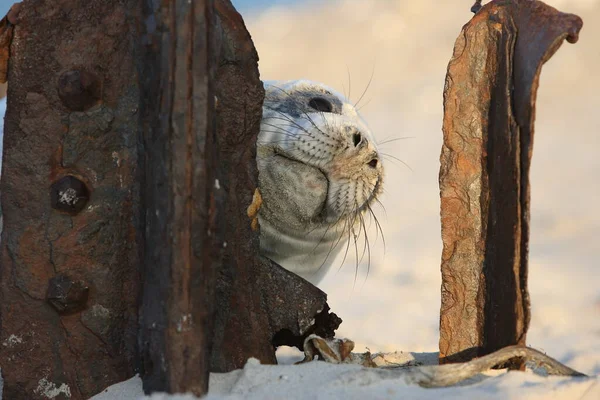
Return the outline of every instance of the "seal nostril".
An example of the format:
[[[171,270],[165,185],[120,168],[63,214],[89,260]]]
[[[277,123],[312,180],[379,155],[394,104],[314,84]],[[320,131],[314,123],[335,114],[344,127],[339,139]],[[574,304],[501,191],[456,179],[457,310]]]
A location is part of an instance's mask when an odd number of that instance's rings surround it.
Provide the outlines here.
[[[375,158],[371,160],[368,164],[371,168],[376,168],[378,163],[378,160]]]
[[[362,139],[360,133],[354,133],[352,139],[353,137],[353,143],[355,147],[359,145]]]

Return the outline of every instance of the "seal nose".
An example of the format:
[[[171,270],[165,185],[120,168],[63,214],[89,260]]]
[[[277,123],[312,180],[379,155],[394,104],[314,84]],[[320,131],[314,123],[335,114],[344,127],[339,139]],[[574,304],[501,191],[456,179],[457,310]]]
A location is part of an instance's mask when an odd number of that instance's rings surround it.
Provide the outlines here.
[[[373,158],[372,160],[367,163],[371,168],[376,168],[378,164],[378,160],[377,158]]]

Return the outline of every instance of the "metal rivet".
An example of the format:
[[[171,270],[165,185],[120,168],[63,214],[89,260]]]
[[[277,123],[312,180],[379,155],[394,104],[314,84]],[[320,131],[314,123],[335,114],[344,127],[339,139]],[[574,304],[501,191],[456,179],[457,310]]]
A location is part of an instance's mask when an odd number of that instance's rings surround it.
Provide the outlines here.
[[[83,210],[86,205],[89,198],[89,191],[85,183],[72,176],[66,176],[55,182],[51,187],[51,206],[55,209],[74,215]]]
[[[85,71],[75,70],[71,70],[63,73],[59,78],[58,83],[58,94],[61,100],[66,107],[74,111],[83,111],[88,109],[95,105],[100,101],[101,95],[101,91],[100,84],[95,75]]]

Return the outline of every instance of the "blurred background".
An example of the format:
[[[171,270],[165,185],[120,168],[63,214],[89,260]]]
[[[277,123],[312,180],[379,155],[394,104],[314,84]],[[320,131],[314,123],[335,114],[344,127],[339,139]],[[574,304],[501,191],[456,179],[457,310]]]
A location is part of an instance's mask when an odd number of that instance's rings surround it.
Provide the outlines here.
[[[360,264],[356,284],[354,259],[348,258],[339,271],[335,267],[320,285],[328,293],[330,306],[344,321],[338,333],[357,341],[356,351],[391,351],[437,351],[441,280],[440,269],[441,251],[438,174],[442,135],[442,94],[447,64],[460,29],[471,17],[472,0],[456,0],[439,2],[388,0],[275,1],[233,0],[243,15],[260,57],[259,66],[262,80],[306,78],[323,82],[347,94],[354,103],[358,100],[373,74],[372,83],[358,106],[379,141],[402,138],[382,145],[380,151],[394,157],[384,157],[386,171],[385,192],[381,200],[385,208],[374,208],[385,232],[386,248],[371,228],[372,259],[368,279],[366,262]],[[585,20],[580,40],[576,45],[565,44],[543,68],[538,95],[535,142],[531,173],[532,195],[532,218],[529,285],[532,304],[532,319],[527,343],[587,373],[600,373],[600,151],[600,0],[546,0],[549,4],[564,12],[576,13]]]
[[[375,228],[371,229],[371,262],[368,276],[366,262],[360,264],[356,281],[354,260],[350,257],[340,269],[334,268],[320,286],[328,293],[330,307],[344,320],[338,336],[347,336],[357,343],[356,351],[437,351],[441,277],[440,272],[441,239],[440,234],[438,175],[442,135],[442,92],[447,64],[451,56],[454,42],[462,27],[471,17],[472,0],[432,1],[362,0],[299,1],[291,0],[232,0],[246,21],[260,57],[260,72],[263,80],[304,78],[323,82],[346,94],[354,103],[362,96],[372,75],[373,79],[359,106],[379,142],[396,139],[381,146],[386,170],[385,192],[381,200],[384,206],[375,209],[385,233],[385,251],[380,237],[375,240]],[[561,11],[576,13],[585,20],[580,40],[576,45],[565,44],[543,68],[538,93],[535,142],[531,175],[532,193],[532,218],[529,285],[532,304],[532,319],[528,337],[529,344],[586,373],[600,374],[600,176],[600,0],[546,0]],[[0,14],[5,15],[13,1],[0,0]]]

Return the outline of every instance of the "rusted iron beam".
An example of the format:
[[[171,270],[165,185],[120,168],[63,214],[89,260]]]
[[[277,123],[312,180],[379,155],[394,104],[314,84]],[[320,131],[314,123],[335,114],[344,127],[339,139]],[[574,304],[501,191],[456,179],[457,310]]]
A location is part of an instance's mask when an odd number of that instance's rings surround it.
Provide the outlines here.
[[[540,1],[515,0],[488,2],[464,27],[456,42],[453,57],[449,63],[444,94],[444,143],[441,155],[440,184],[443,250],[442,259],[442,300],[440,322],[440,362],[465,361],[513,344],[524,344],[529,321],[529,297],[527,289],[527,275],[530,199],[529,171],[532,152],[536,94],[541,67],[555,52],[566,38],[570,43],[575,43],[583,23],[578,16],[562,13]],[[522,364],[517,359],[509,366],[521,369]]]
[[[23,3],[18,13],[9,14],[10,24],[15,24],[9,52],[1,55],[10,54],[8,73],[8,107],[5,120],[3,165],[0,189],[4,221],[0,265],[0,363],[4,380],[3,399],[85,399],[111,385],[135,374],[139,277],[137,231],[139,215],[139,188],[137,181],[138,88],[132,47],[134,34],[127,12],[136,8],[136,2],[127,0],[40,0]]]
[[[224,245],[223,226],[223,202],[217,174],[218,159],[214,118],[215,97],[214,84],[216,57],[214,36],[215,20],[213,0],[145,2],[145,49],[140,71],[142,79],[142,121],[145,178],[142,191],[145,211],[145,238],[140,340],[144,371],[144,391],[191,392],[197,395],[204,394],[208,387],[209,358],[212,335],[215,276],[220,269]]]
[[[276,363],[275,347],[283,344],[302,348],[305,336],[315,332],[324,337],[331,337],[341,321],[336,315],[329,312],[325,294],[311,284],[268,260],[257,256],[259,252],[258,232],[252,230],[247,210],[258,185],[256,161],[256,140],[260,127],[264,90],[257,71],[258,56],[242,18],[228,0],[214,0],[218,17],[220,58],[216,77],[217,111],[217,142],[219,150],[219,185],[226,199],[226,212],[222,220],[225,234],[223,267],[218,275],[214,343],[211,360],[211,370],[221,372],[243,367],[248,357],[256,357],[264,363]]]

